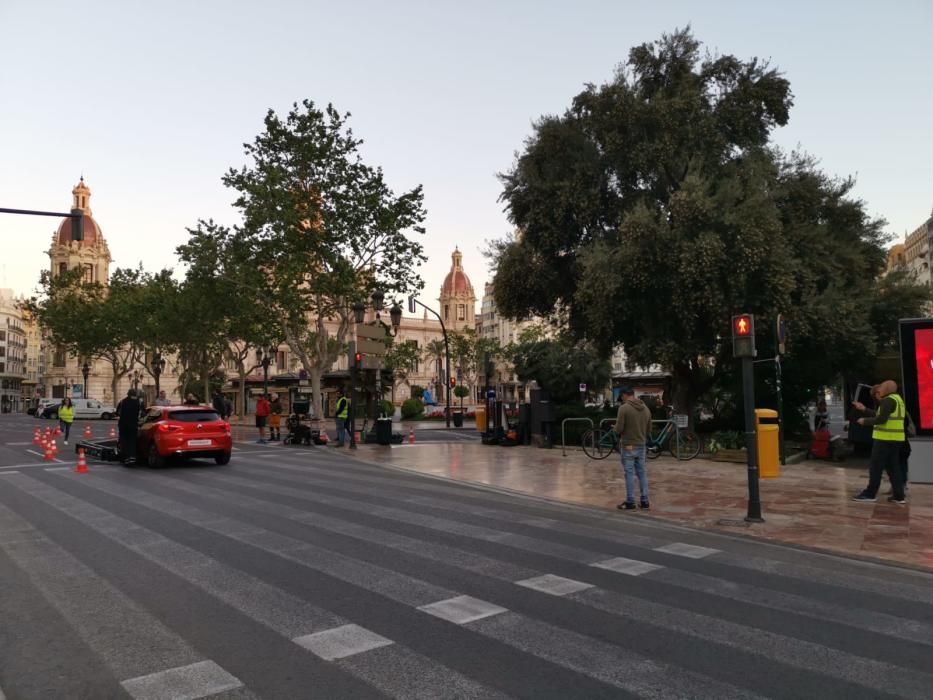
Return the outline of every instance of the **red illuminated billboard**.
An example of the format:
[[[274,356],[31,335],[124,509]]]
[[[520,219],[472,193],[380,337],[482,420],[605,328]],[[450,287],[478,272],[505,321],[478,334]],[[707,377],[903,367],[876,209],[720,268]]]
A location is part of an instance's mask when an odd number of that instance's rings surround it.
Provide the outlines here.
[[[933,436],[933,319],[900,320],[900,343],[903,378],[904,386],[902,392],[908,411],[912,417],[920,435]]]

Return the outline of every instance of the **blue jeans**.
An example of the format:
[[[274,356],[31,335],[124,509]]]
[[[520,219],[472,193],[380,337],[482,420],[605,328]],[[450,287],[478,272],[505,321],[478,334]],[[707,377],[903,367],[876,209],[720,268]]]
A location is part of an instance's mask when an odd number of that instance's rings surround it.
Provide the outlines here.
[[[64,439],[66,443],[69,438],[70,433],[70,429],[72,424],[63,420],[60,420],[60,429],[64,435]]]
[[[646,448],[645,444],[639,445],[627,446],[623,444],[621,448],[621,459],[623,467],[626,487],[626,502],[635,503],[634,488],[635,472],[638,476],[640,491],[640,501],[649,502],[648,483],[646,468]]]
[[[346,434],[346,427],[347,419],[338,417],[335,419],[336,424],[337,438],[337,442],[338,446],[342,446],[345,444]]]

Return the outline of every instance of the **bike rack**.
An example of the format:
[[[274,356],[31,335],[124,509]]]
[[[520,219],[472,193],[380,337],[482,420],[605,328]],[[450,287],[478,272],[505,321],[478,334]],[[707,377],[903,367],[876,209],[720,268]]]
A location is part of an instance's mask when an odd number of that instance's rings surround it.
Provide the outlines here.
[[[588,418],[565,418],[561,424],[562,450],[562,456],[566,456],[565,433],[565,424],[568,422],[588,422],[591,430],[593,427],[593,423],[592,419]]]

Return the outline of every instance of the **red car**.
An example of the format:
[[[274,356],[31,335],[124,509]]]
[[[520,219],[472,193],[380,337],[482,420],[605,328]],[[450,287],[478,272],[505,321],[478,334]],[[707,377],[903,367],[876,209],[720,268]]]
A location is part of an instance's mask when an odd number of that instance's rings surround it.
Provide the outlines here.
[[[150,408],[139,429],[137,447],[138,455],[152,467],[162,467],[168,459],[174,457],[213,457],[218,466],[230,462],[232,448],[231,425],[225,421],[210,406],[155,406]]]

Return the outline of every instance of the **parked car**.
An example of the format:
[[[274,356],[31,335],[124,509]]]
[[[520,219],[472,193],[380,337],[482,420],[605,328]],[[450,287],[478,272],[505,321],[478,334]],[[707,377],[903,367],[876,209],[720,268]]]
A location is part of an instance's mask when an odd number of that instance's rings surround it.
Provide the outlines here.
[[[98,419],[109,420],[116,417],[117,414],[114,406],[92,399],[73,399],[73,403],[75,410],[75,419]]]
[[[212,457],[218,465],[228,464],[232,453],[231,427],[209,406],[154,406],[149,409],[140,426],[137,444],[138,456],[152,467],[163,467],[169,458]]]
[[[54,403],[50,403],[44,406],[40,405],[37,409],[35,414],[37,418],[58,420],[58,409],[60,405],[60,400]]]

